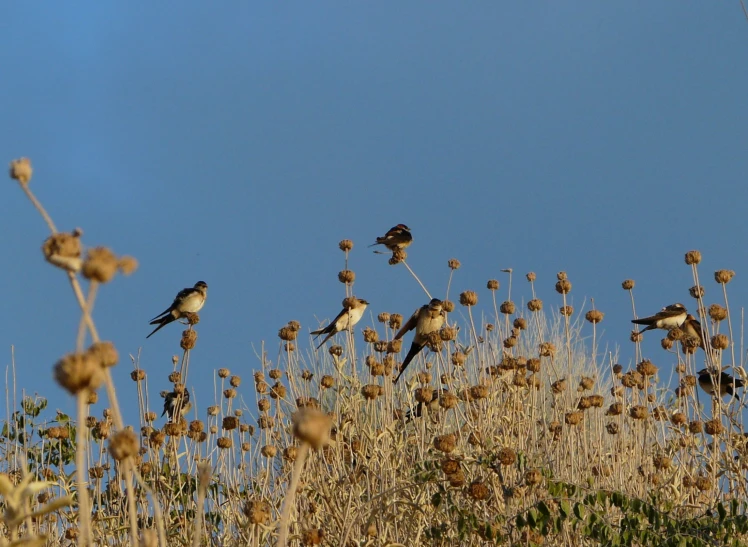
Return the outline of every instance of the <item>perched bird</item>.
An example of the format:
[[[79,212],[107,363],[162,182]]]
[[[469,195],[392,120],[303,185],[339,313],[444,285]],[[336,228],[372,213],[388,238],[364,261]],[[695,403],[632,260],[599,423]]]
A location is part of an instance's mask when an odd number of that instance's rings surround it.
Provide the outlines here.
[[[420,418],[423,414],[425,406],[429,414],[432,415],[440,409],[439,399],[442,394],[448,390],[444,389],[440,390],[441,389],[433,388],[432,393],[431,400],[427,403],[419,401],[415,406],[410,408],[405,414],[405,424],[416,418]],[[434,423],[434,418],[430,419]]]
[[[428,304],[418,308],[406,323],[402,327],[395,336],[395,340],[400,339],[408,331],[415,329],[415,336],[398,375],[395,379],[395,384],[409,364],[425,346],[428,340],[429,334],[439,331],[445,323],[445,313],[442,308],[442,301],[438,299],[434,298]]]
[[[700,323],[692,314],[688,314],[684,322],[680,327],[686,336],[681,341],[685,347],[686,338],[692,338],[697,340],[698,342],[697,346],[704,349],[704,341],[702,335],[702,328]],[[696,347],[696,343],[695,345],[691,347]]]
[[[317,347],[318,349],[329,339],[336,334],[353,326],[360,321],[369,302],[365,300],[354,297],[356,303],[351,307],[346,307],[346,303],[344,300],[344,308],[335,318],[332,322],[325,327],[309,333],[315,335],[315,339],[322,334],[327,335]]]
[[[398,224],[387,232],[384,236],[376,238],[376,242],[368,247],[371,247],[377,245],[384,245],[388,250],[393,251],[400,249],[404,249],[412,243],[412,236],[408,227],[403,224]]]
[[[646,325],[646,328],[642,329],[642,333],[649,330],[658,328],[668,330],[676,327],[680,327],[685,321],[687,317],[687,310],[682,304],[676,303],[665,307],[659,312],[653,316],[631,320],[633,324]]]
[[[720,371],[718,375],[714,373],[714,380],[718,380],[720,396],[729,395],[739,399],[734,390],[745,386],[744,382],[741,378],[736,378],[724,372]],[[698,372],[698,381],[701,388],[707,393],[714,396],[716,391],[716,387],[713,382],[712,374],[710,374],[709,369],[703,369]]]
[[[154,325],[159,325],[146,337],[148,338],[156,332],[168,324],[182,317],[184,313],[195,313],[203,307],[207,297],[207,283],[200,281],[195,284],[193,288],[185,288],[178,293],[170,307],[163,312],[157,315],[149,324]]]
[[[191,409],[191,405],[189,391],[184,390],[181,394],[175,391],[168,393],[165,398],[164,403],[164,407],[161,417],[168,413],[169,421],[173,422],[177,409],[177,405],[180,405],[179,414],[183,416]]]

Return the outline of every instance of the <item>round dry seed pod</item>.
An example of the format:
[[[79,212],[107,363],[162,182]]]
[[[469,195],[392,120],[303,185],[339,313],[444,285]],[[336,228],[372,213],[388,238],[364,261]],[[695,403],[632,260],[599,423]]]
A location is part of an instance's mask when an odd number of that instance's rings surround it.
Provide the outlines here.
[[[328,375],[324,375],[326,376],[323,376],[320,383],[323,388],[330,388],[334,386],[335,384],[335,380],[332,376]]]
[[[449,300],[444,300],[442,303],[442,308],[446,313],[450,313],[454,310],[454,306],[455,307],[453,302]]]
[[[695,484],[696,488],[702,492],[708,491],[712,489],[712,482],[707,476],[701,476],[696,479]]]
[[[402,262],[407,259],[407,252],[403,249],[397,248],[392,252],[392,256],[388,261],[390,265],[396,265]]]
[[[271,379],[277,380],[281,378],[283,374],[281,370],[277,369],[273,369],[269,371],[269,375]]]
[[[347,252],[351,251],[353,247],[353,243],[352,241],[348,239],[344,239],[339,242],[339,247],[341,251]]]
[[[456,407],[458,403],[458,399],[457,396],[450,392],[446,391],[441,394],[439,400],[439,404],[441,408],[447,409],[451,409]]]
[[[572,412],[566,413],[565,418],[565,423],[568,425],[579,425],[582,421],[584,416],[583,412],[579,411]]]
[[[128,429],[125,429],[117,432],[110,438],[108,450],[113,459],[120,462],[129,457],[137,455],[140,447],[138,437],[136,433]]]
[[[506,315],[510,315],[515,313],[515,308],[516,310],[515,304],[511,301],[504,301],[500,306],[500,312]]]
[[[450,458],[446,458],[441,461],[440,466],[442,472],[446,475],[450,475],[455,473],[460,470],[460,464],[457,460]]]
[[[559,394],[565,391],[567,387],[567,383],[566,379],[561,379],[557,380],[551,384],[551,389],[554,394]]]
[[[542,357],[551,357],[555,354],[556,350],[555,346],[549,342],[542,342],[539,347],[539,352]]]
[[[723,350],[729,348],[729,338],[724,334],[718,334],[713,336],[711,340],[711,344],[714,349],[719,350]]]
[[[446,453],[450,453],[454,451],[456,447],[456,436],[453,434],[446,434],[435,437],[433,443],[435,448],[440,451]]]
[[[718,435],[724,432],[725,430],[724,426],[723,426],[718,418],[717,418],[704,422],[704,429],[707,434],[714,436]]]
[[[712,304],[709,308],[708,312],[711,319],[716,322],[719,322],[727,318],[727,309],[717,304]]]
[[[531,283],[535,281],[536,279],[536,275],[534,272],[530,272],[526,274],[526,277],[527,281]]]
[[[227,368],[219,368],[217,372],[218,376],[222,379],[227,378],[230,374],[230,370]],[[264,374],[260,371],[254,373],[254,380],[257,382],[264,380]]]
[[[590,401],[592,407],[597,408],[602,408],[602,407],[604,403],[604,397],[600,395],[595,394],[595,395],[588,396],[588,400]]]
[[[688,265],[696,265],[700,263],[702,258],[701,253],[696,250],[690,250],[685,255],[685,263]]]
[[[428,387],[420,387],[415,390],[414,397],[417,402],[426,404],[430,403],[436,394],[432,388]]]
[[[567,305],[566,306],[562,306],[559,311],[562,316],[569,317],[573,315],[574,311],[574,310],[573,306]]]
[[[477,294],[473,291],[465,291],[460,294],[459,299],[461,305],[466,306],[475,306],[478,302],[478,298]]]
[[[277,448],[275,446],[271,445],[264,445],[261,449],[261,453],[264,457],[268,458],[272,458],[276,456],[277,452]]]
[[[439,335],[442,341],[450,341],[455,340],[458,332],[458,328],[451,326],[445,326],[439,331]]]
[[[533,373],[527,376],[526,381],[527,386],[531,387],[537,390],[539,390],[542,384],[540,378],[538,374]]]
[[[460,351],[455,351],[451,357],[451,361],[454,366],[459,367],[464,366],[466,359],[466,355]]]
[[[304,408],[297,411],[292,417],[293,425],[293,432],[295,437],[303,442],[307,442],[313,448],[318,450],[329,442],[332,426],[331,418],[326,414],[316,409],[308,408]]]
[[[233,388],[228,388],[223,391],[223,394],[226,399],[232,399],[236,397],[237,393],[235,389]],[[258,391],[258,393],[265,393],[267,390],[267,384],[261,383],[264,384],[266,389],[262,392]],[[259,384],[257,384],[257,385],[259,389]]]
[[[448,261],[448,266],[451,270],[455,270],[460,268],[461,264],[459,260],[455,258],[453,258]]]
[[[514,319],[513,323],[513,327],[520,330],[526,330],[527,326],[527,320],[523,318],[519,317]]]
[[[563,281],[568,279],[567,273],[563,271],[561,271],[557,273],[557,278],[559,281]]]
[[[237,375],[235,375],[230,378],[230,382],[229,382],[232,387],[239,387],[241,383],[241,377]]]
[[[677,327],[676,327],[669,330],[667,336],[668,340],[674,341],[682,339],[685,335],[684,331],[681,329]]]
[[[297,447],[293,446],[287,446],[283,451],[283,459],[287,461],[295,461],[297,456]]]
[[[428,384],[432,382],[433,377],[431,373],[424,371],[422,371],[417,373],[417,379],[419,383],[424,384]]]
[[[182,318],[187,319],[188,324],[191,325],[195,325],[199,323],[200,319],[198,314],[193,312],[183,312],[182,314]]]
[[[653,409],[653,415],[656,421],[663,421],[668,419],[668,411],[663,405],[659,405]],[[651,397],[647,397],[648,402],[653,403],[657,399],[653,396]],[[649,394],[652,395],[654,394]]]
[[[403,340],[399,339],[397,340],[393,340],[387,343],[387,347],[386,349],[387,353],[395,354],[400,352],[402,349],[402,341]]]
[[[258,425],[260,429],[270,429],[275,425],[275,420],[273,416],[263,415],[258,418]]]
[[[86,258],[83,263],[81,272],[86,279],[103,283],[107,283],[113,278],[117,271],[118,267],[118,260],[112,251],[104,247],[96,247],[88,250]]]
[[[489,393],[487,386],[483,385],[475,385],[470,388],[470,392],[471,398],[475,400],[487,398]]]
[[[369,327],[365,327],[362,332],[365,343],[375,343],[379,341],[378,333],[373,329]],[[385,347],[386,349],[386,344]]]
[[[703,432],[704,430],[704,423],[700,421],[696,420],[689,423],[689,429],[690,433],[695,434],[699,434]]]
[[[534,312],[540,311],[542,308],[542,300],[535,298],[528,301],[527,306],[529,310],[529,311]]]
[[[350,284],[355,281],[355,273],[350,270],[343,270],[338,273],[338,279],[341,283]]]
[[[220,410],[219,406],[209,406],[207,409],[207,414],[210,416],[217,416]]]
[[[343,353],[343,347],[339,345],[333,345],[329,347],[328,352],[331,356],[337,357],[341,357]]]
[[[512,380],[512,385],[516,387],[526,387],[527,385],[527,380],[523,372],[516,372],[513,377]]]
[[[133,381],[138,382],[142,381],[145,379],[146,375],[145,371],[141,369],[137,369],[137,370],[132,371],[130,376]]]
[[[604,314],[598,310],[589,310],[585,316],[586,320],[591,323],[596,324],[603,320]]]
[[[508,466],[512,465],[516,462],[517,458],[516,452],[510,448],[506,447],[501,449],[500,449],[497,455],[497,459],[501,465]]]
[[[388,323],[390,319],[390,314],[386,312],[382,312],[378,314],[377,318],[380,323]]]
[[[696,299],[703,298],[705,294],[705,290],[703,286],[702,286],[697,285],[690,288],[689,291],[690,296]]]
[[[632,331],[630,337],[630,341],[634,343],[640,343],[643,339],[643,334],[637,331]]]
[[[529,358],[526,363],[526,367],[529,372],[539,372],[541,368],[541,363],[540,359],[536,358]]]
[[[42,246],[42,251],[46,260],[53,265],[72,272],[77,272],[82,268],[80,235],[82,232],[76,230],[72,233],[57,233],[50,236],[46,239]]]
[[[584,410],[589,408],[593,405],[592,404],[588,397],[584,396],[582,396],[579,400],[577,405],[577,409],[580,410]]]
[[[369,384],[361,387],[361,392],[364,397],[369,400],[375,400],[379,395],[379,385],[375,384]]]
[[[195,345],[197,338],[197,332],[193,330],[186,330],[182,332],[182,337],[180,342],[180,346],[183,350],[187,351],[193,349]]]
[[[631,290],[633,289],[635,285],[635,281],[631,279],[627,279],[622,282],[622,288],[625,290]]]
[[[167,380],[173,384],[177,384],[181,383],[181,373],[176,371],[174,371],[170,373]],[[164,396],[169,392],[164,392]]]
[[[644,376],[653,376],[657,374],[658,370],[657,366],[650,361],[646,359],[637,364],[636,370]]]
[[[401,314],[395,313],[390,315],[389,324],[390,328],[394,330],[396,330],[400,328],[402,324],[403,317]]]
[[[457,488],[464,486],[466,482],[466,478],[463,471],[460,469],[455,473],[448,476],[448,480],[451,486]]]
[[[584,391],[591,390],[594,386],[594,381],[592,378],[584,376],[580,380],[579,389]]]
[[[606,429],[609,434],[613,435],[618,434],[619,430],[619,426],[616,422],[611,422],[606,425]]]
[[[296,339],[298,332],[287,325],[281,328],[278,333],[279,338],[284,341],[291,341]]]
[[[301,378],[306,381],[311,381],[314,375],[313,374],[310,370],[304,370],[301,375]]]
[[[73,353],[65,356],[56,363],[54,367],[54,374],[56,382],[70,393],[74,395],[84,390],[95,391],[101,384],[104,380],[104,371],[99,361],[88,353]]]
[[[548,427],[549,431],[553,435],[554,441],[561,437],[560,436],[562,432],[563,427],[560,422],[554,420],[549,423]]]
[[[634,405],[629,410],[629,415],[633,418],[637,420],[643,420],[647,418],[649,414],[648,410],[645,406],[639,405]]]
[[[286,397],[287,390],[285,386],[279,382],[276,382],[270,389],[269,394],[271,398],[276,399],[282,399]]]
[[[495,279],[492,279],[487,281],[487,289],[494,291],[498,290],[500,286],[499,281]]]
[[[221,449],[228,449],[232,447],[233,446],[233,442],[231,438],[229,437],[219,437],[216,441],[217,447]]]
[[[556,291],[560,294],[567,294],[571,291],[572,285],[568,279],[563,279],[565,280],[560,280],[556,283],[555,287]]]
[[[540,471],[536,469],[530,469],[525,472],[524,478],[525,482],[528,486],[535,486],[541,483],[542,479],[542,475]]]
[[[485,483],[479,480],[475,480],[468,487],[467,492],[469,497],[477,501],[481,501],[485,500],[489,498],[490,494],[489,488],[485,484]]]
[[[518,342],[518,338],[514,336],[511,336],[503,340],[503,347],[507,349],[517,346]]]
[[[687,418],[685,414],[681,412],[677,412],[672,415],[670,420],[672,424],[676,426],[680,426],[687,423]]]
[[[23,185],[28,184],[32,177],[33,171],[29,158],[23,157],[10,162],[9,174],[12,179],[16,180]]]
[[[606,415],[616,416],[622,414],[623,408],[623,404],[619,402],[616,402],[611,404],[606,412]]]
[[[730,270],[726,270],[722,269],[724,270],[719,270],[715,271],[714,277],[716,282],[720,284],[725,284],[729,283],[734,276],[736,271]]]
[[[227,416],[223,418],[222,425],[223,430],[232,430],[237,428],[239,424],[238,418],[233,416]]]

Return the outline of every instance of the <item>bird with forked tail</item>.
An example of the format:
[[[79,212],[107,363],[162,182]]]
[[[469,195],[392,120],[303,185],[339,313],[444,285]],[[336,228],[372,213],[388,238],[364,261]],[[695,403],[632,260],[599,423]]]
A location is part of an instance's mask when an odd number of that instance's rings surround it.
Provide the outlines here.
[[[418,308],[410,318],[401,328],[395,336],[395,340],[400,339],[408,331],[415,329],[415,334],[410,349],[403,362],[400,371],[394,381],[396,383],[407,367],[410,363],[426,345],[430,334],[439,331],[443,326],[445,322],[445,313],[443,309],[441,300],[434,298],[428,304]]]
[[[632,323],[639,325],[647,325],[640,333],[654,329],[662,329],[669,330],[682,325],[686,320],[688,314],[686,309],[681,303],[676,303],[665,307],[659,312],[652,316],[632,320]]]
[[[170,323],[179,319],[186,313],[195,313],[199,311],[205,303],[207,296],[207,284],[203,281],[199,281],[191,288],[182,289],[177,295],[171,305],[165,310],[152,319],[149,324],[154,325],[159,325],[145,338],[149,338],[159,330]]]
[[[365,300],[352,297],[353,305],[350,305],[348,297],[344,301],[344,308],[327,326],[321,329],[313,331],[309,334],[315,335],[315,339],[322,334],[327,335],[317,347],[318,349],[329,339],[337,333],[351,328],[360,321],[369,302]]]
[[[412,243],[412,236],[409,228],[403,224],[398,224],[392,228],[383,236],[376,238],[376,242],[368,247],[371,247],[377,245],[384,245],[388,250],[393,251],[405,249],[407,247]]]

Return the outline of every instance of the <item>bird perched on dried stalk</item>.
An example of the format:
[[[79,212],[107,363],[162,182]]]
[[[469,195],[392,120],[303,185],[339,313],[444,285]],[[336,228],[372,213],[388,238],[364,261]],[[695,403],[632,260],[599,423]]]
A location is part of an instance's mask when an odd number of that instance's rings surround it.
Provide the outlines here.
[[[646,326],[641,332],[643,332],[654,329],[662,329],[669,330],[681,326],[686,320],[688,314],[686,309],[681,303],[676,303],[665,307],[659,312],[652,316],[632,320],[632,323]]]
[[[430,334],[437,332],[441,329],[445,322],[445,313],[443,309],[441,300],[434,298],[428,304],[418,308],[410,318],[401,328],[395,336],[395,340],[400,339],[408,331],[415,329],[415,334],[410,349],[403,362],[399,373],[395,379],[395,384],[409,364],[426,345]]]
[[[698,382],[701,388],[707,393],[715,397],[717,391],[717,387],[714,382],[718,383],[720,396],[728,395],[733,396],[739,400],[738,394],[735,394],[735,389],[744,387],[744,382],[741,378],[736,378],[722,371],[710,373],[710,370],[705,368],[698,372]]]
[[[149,324],[154,325],[159,325],[146,337],[148,338],[166,325],[183,317],[184,314],[197,312],[204,306],[207,296],[207,284],[203,281],[199,281],[191,288],[182,289],[177,295],[171,305],[165,310],[152,319]]]
[[[191,409],[191,405],[189,392],[186,389],[180,393],[176,391],[170,392],[165,397],[163,411],[161,417],[168,413],[169,421],[172,423],[178,410],[180,416],[184,416]]]
[[[337,333],[352,327],[360,321],[369,302],[358,298],[353,297],[344,299],[344,305],[343,309],[333,320],[330,324],[323,328],[309,333],[315,335],[315,339],[322,334],[327,335],[317,347],[318,349],[329,339]]]
[[[384,245],[388,250],[393,251],[405,249],[407,247],[412,243],[412,236],[408,227],[403,224],[398,224],[389,230],[384,236],[376,238],[376,242],[368,247],[371,247],[377,245]]]

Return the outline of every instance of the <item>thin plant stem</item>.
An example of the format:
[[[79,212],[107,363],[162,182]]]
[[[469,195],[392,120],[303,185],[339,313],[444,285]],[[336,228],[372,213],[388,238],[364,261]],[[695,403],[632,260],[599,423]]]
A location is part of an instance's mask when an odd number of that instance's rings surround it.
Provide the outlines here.
[[[424,285],[409,266],[405,260],[402,261],[402,262],[411,274],[419,284],[424,291],[428,297],[429,299],[433,299],[431,295]]]

